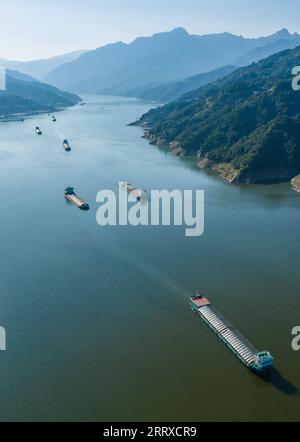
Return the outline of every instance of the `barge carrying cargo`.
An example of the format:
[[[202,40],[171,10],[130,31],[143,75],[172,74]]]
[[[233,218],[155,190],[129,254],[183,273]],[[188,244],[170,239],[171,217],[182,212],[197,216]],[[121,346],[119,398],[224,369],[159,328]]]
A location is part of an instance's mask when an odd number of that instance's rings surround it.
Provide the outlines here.
[[[234,326],[230,323],[212,306],[210,301],[205,296],[198,293],[190,299],[190,305],[193,311],[195,311],[214,332],[225,344],[240,360],[246,367],[255,372],[261,374],[270,371],[273,364],[273,358],[269,352],[267,351],[260,352],[236,330]]]
[[[68,187],[67,189],[66,187],[64,194],[65,194],[65,198],[77,207],[82,210],[86,210],[85,211],[89,210],[89,205],[79,197],[75,194],[74,190],[72,187]]]

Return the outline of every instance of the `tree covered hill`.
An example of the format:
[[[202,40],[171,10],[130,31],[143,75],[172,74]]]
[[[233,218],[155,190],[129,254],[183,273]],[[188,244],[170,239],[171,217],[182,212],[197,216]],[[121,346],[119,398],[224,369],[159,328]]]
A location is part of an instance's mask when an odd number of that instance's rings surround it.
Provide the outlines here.
[[[292,89],[292,69],[300,64],[300,46],[292,50],[283,51],[268,58],[245,68],[241,68],[225,78],[185,95],[178,100],[144,114],[138,124],[144,125],[146,134],[153,144],[166,145],[179,152],[198,157],[200,167],[210,167],[216,169],[226,180],[238,182],[264,182],[287,181],[300,173],[300,93]]]
[[[7,71],[7,87],[6,91],[0,91],[0,117],[9,116],[19,114],[25,114],[43,112],[52,112],[59,109],[72,106],[78,103],[81,99],[76,95],[66,92],[64,92],[54,87],[38,81],[29,76],[20,73],[16,71]]]

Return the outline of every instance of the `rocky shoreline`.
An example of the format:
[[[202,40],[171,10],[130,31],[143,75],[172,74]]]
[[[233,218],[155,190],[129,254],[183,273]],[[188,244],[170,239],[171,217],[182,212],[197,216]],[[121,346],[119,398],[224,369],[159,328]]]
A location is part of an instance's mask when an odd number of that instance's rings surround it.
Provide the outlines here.
[[[197,162],[197,166],[202,169],[206,169],[214,171],[219,177],[233,184],[274,184],[284,182],[290,182],[293,190],[300,193],[300,174],[291,179],[292,174],[291,171],[283,168],[279,168],[276,170],[268,170],[261,172],[254,173],[248,172],[244,172],[234,168],[232,164],[226,163],[217,164],[212,162],[208,158],[194,157]],[[151,132],[151,128],[144,123],[138,121],[129,125],[132,126],[137,126],[142,128],[144,132],[143,138],[148,140],[149,144],[161,148],[166,149],[176,156],[185,157],[186,153],[177,141],[169,142],[162,138],[157,136]]]

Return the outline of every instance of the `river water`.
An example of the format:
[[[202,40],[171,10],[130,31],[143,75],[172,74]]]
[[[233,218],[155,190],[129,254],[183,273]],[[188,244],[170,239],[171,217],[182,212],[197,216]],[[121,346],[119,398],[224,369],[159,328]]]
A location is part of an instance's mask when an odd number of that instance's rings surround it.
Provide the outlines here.
[[[7,332],[7,350],[0,352],[0,420],[41,421],[133,421],[300,420],[300,353],[291,349],[291,329],[300,324],[299,269],[300,232],[299,228],[300,198],[287,184],[266,186],[233,186],[204,171],[199,171],[189,159],[183,160],[151,146],[144,140],[140,129],[125,126],[151,107],[149,103],[129,99],[89,96],[85,107],[78,106],[58,114],[56,124],[47,115],[16,122],[0,124],[0,157],[1,237],[0,324]],[[203,189],[205,193],[205,234],[198,238],[186,238],[183,227],[99,227],[96,222],[96,195],[100,189],[118,190],[118,182],[125,180],[147,189]],[[189,309],[188,298],[196,288],[203,290],[221,312],[258,348],[270,350],[276,359],[272,379],[267,382],[248,371]],[[69,185],[74,186],[79,195],[90,203],[91,211],[83,213],[65,201],[62,190]],[[70,154],[64,152],[61,141],[67,137],[73,149]],[[39,124],[44,136],[38,137],[33,130]]]

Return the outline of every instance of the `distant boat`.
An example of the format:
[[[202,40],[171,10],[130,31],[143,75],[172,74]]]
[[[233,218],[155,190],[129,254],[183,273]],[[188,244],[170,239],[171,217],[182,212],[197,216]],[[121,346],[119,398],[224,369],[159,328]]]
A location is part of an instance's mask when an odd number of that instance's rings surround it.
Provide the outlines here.
[[[35,129],[35,130],[38,135],[42,135],[42,133],[41,129],[37,126]]]
[[[63,142],[63,146],[65,150],[65,151],[70,152],[71,150],[71,149],[70,145],[67,139],[66,138]]]
[[[131,194],[139,201],[146,199],[147,199],[147,192],[144,190],[140,190],[134,187],[130,184],[127,182],[123,182],[122,184],[121,182],[121,187],[130,194]]]
[[[55,122],[57,121],[55,116],[52,116],[52,121]]]
[[[81,106],[85,106],[87,104],[85,102],[81,102],[80,105]]]
[[[67,187],[64,192],[65,196],[65,198],[77,207],[82,210],[87,211],[89,210],[89,205],[79,197],[75,194],[74,190],[75,189],[71,187]]]

